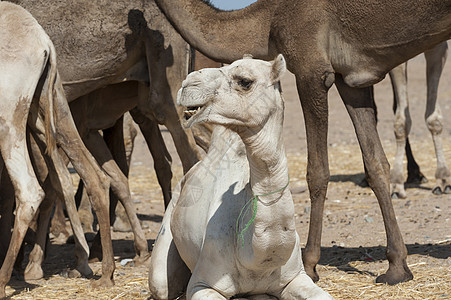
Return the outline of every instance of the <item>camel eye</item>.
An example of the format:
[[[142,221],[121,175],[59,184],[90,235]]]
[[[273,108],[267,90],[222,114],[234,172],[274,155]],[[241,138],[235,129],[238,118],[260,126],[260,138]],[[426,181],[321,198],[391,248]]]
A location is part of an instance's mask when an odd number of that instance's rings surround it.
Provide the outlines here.
[[[237,84],[238,82],[238,85],[247,90],[248,89],[250,88],[253,83],[253,81],[249,79],[243,78],[239,78]]]

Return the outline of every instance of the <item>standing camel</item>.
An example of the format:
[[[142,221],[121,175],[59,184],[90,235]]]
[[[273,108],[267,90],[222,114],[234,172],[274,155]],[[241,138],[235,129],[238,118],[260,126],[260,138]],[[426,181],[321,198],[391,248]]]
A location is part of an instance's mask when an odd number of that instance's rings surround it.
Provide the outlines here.
[[[390,196],[389,166],[377,132],[372,85],[383,79],[390,70],[418,54],[450,38],[451,32],[451,0],[419,0],[412,6],[410,2],[369,0],[363,1],[340,1],[260,0],[244,9],[233,11],[221,11],[200,0],[155,0],[178,31],[191,45],[212,59],[229,63],[247,53],[259,58],[270,58],[281,52],[285,56],[288,68],[295,76],[305,121],[308,153],[307,178],[311,201],[310,226],[303,259],[307,274],[315,280],[319,279],[316,269],[320,256],[323,211],[329,176],[327,141],[328,119],[328,107],[327,96],[329,88],[335,83],[352,121],[358,138],[369,183],[379,202],[386,230],[389,267],[386,273],[379,276],[376,281],[394,284],[414,278],[406,263],[407,251],[395,215]]]
[[[171,26],[154,2],[150,1],[145,2],[136,0],[104,1],[94,1],[70,0],[62,2],[55,0],[11,0],[28,10],[44,28],[54,43],[57,52],[61,78],[67,99],[70,102],[95,90],[124,81],[138,81],[138,107],[143,114],[167,127],[173,138],[185,172],[199,160],[200,155],[196,148],[194,139],[190,131],[185,131],[181,126],[178,112],[174,104],[176,93],[188,69],[188,45]],[[112,188],[120,191],[120,195],[126,195],[122,200],[127,202],[129,198],[120,180],[112,180]],[[103,255],[103,262],[109,262],[110,269],[114,270],[112,252],[108,258]],[[143,247],[141,253],[147,253],[147,244],[141,243]],[[113,284],[111,279],[109,282],[100,281],[106,285]],[[95,139],[92,139],[93,143],[95,148]]]
[[[28,123],[38,142],[45,147],[40,149],[51,160],[56,170],[62,170],[64,166],[55,145],[60,145],[69,158],[86,185],[98,217],[102,234],[103,253],[106,258],[102,265],[102,277],[92,285],[108,286],[112,284],[114,265],[107,207],[109,182],[82,142],[71,117],[68,105],[56,66],[56,51],[50,39],[42,28],[28,12],[19,6],[6,2],[0,2],[0,44],[4,46],[0,47],[0,107],[0,148],[1,154],[0,169],[6,168],[14,190],[17,205],[15,221],[10,243],[0,271],[0,299],[5,297],[5,286],[9,281],[16,258],[29,225],[44,198],[44,192],[39,183],[33,169],[26,141],[26,127]],[[64,193],[69,176],[64,178],[64,173],[58,173]]]
[[[395,123],[394,127],[397,147],[393,165],[391,170],[392,198],[406,198],[406,192],[404,187],[403,164],[404,153],[407,153],[408,173],[407,182],[422,182],[426,179],[420,170],[412,155],[408,137],[410,130],[411,122],[407,92],[407,62],[391,70],[389,74],[392,82],[394,97]],[[427,89],[427,93],[425,117],[426,124],[431,134],[433,141],[435,150],[437,165],[435,176],[436,182],[432,192],[437,195],[444,193],[448,194],[451,193],[451,174],[445,160],[442,144],[442,115],[437,100],[438,86],[441,74],[446,60],[448,47],[447,42],[443,42],[432,49],[428,50],[424,53],[426,59]]]

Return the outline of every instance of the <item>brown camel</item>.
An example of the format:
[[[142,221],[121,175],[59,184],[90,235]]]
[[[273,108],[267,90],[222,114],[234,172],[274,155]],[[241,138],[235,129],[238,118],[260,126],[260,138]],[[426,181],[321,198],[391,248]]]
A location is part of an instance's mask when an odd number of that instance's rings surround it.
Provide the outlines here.
[[[5,286],[9,281],[16,258],[29,225],[44,198],[44,192],[33,169],[26,141],[26,127],[28,123],[40,149],[56,172],[64,167],[56,145],[60,146],[68,157],[81,177],[85,182],[99,220],[105,259],[102,266],[103,276],[93,285],[111,285],[114,267],[112,247],[107,208],[109,182],[82,142],[71,117],[70,112],[56,67],[56,51],[50,39],[42,28],[29,13],[19,6],[5,2],[0,2],[0,44],[8,45],[0,49],[0,65],[2,69],[0,83],[1,97],[0,132],[1,130],[0,148],[1,154],[0,169],[6,168],[14,190],[17,207],[13,230],[10,243],[0,271],[0,299],[5,297]],[[59,177],[63,193],[70,191],[70,178],[63,173],[56,173]],[[66,194],[65,198],[71,197]]]
[[[187,52],[189,47],[167,21],[153,2],[131,1],[116,1],[112,2],[96,1],[88,3],[78,0],[61,1],[27,0],[13,0],[13,2],[26,8],[42,25],[54,43],[57,51],[64,88],[69,102],[92,91],[118,82],[134,80],[142,83],[139,88],[140,96],[138,106],[141,111],[167,127],[173,138],[185,172],[198,161],[199,157],[192,134],[182,128],[173,100],[182,81],[186,75],[188,68]],[[149,87],[149,79],[152,83]]]
[[[308,148],[307,178],[312,206],[308,239],[303,256],[306,271],[315,280],[319,279],[315,269],[320,257],[322,219],[329,175],[327,147],[328,111],[327,95],[329,88],[335,83],[351,118],[359,141],[370,185],[376,195],[381,209],[387,235],[387,255],[389,267],[386,273],[378,277],[376,281],[393,284],[412,279],[413,275],[406,264],[407,250],[397,223],[390,196],[389,173],[389,164],[384,154],[376,128],[372,85],[383,79],[387,72],[416,55],[451,37],[451,1],[425,0],[417,1],[414,6],[410,2],[373,0],[359,1],[317,1],[261,0],[241,10],[233,11],[221,11],[200,0],[155,0],[178,31],[190,44],[212,59],[227,62],[239,59],[245,52],[259,58],[273,58],[279,52],[285,56],[289,70],[295,74],[298,91],[304,115]]]

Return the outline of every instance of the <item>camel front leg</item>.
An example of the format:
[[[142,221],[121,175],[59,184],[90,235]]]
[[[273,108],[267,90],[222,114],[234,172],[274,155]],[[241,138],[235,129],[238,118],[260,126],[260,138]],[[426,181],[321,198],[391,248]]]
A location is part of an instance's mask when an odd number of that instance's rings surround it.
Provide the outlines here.
[[[329,172],[327,142],[328,116],[327,90],[320,81],[311,80],[311,81],[302,80],[297,77],[296,81],[299,94],[304,115],[307,143],[308,154],[307,175],[306,177],[309,189],[311,202],[310,223],[307,242],[303,255],[303,260],[306,273],[315,281],[320,280],[316,270],[316,266],[320,258],[320,253],[324,205],[330,173]]]
[[[387,272],[376,279],[377,282],[393,284],[410,280],[414,277],[406,264],[407,250],[397,223],[395,214],[390,196],[389,183],[389,165],[384,152],[377,132],[375,114],[375,107],[372,87],[357,89],[359,88],[351,88],[345,84],[341,76],[337,75],[335,83],[351,118],[358,138],[363,157],[364,165],[368,172],[368,182],[375,194],[379,203],[384,221],[387,238],[387,248],[386,253],[389,264],[389,268]]]
[[[392,188],[391,196],[393,199],[402,198],[406,198],[406,192],[404,186],[403,166],[404,150],[406,147],[406,140],[411,128],[411,120],[408,108],[407,81],[407,63],[400,65],[389,72],[393,88],[395,113],[394,130],[396,141],[396,152],[393,165],[390,174],[390,180]]]
[[[432,49],[425,52],[425,54],[427,65],[427,104],[425,116],[426,124],[432,136],[437,162],[437,167],[435,175],[436,181],[436,186],[433,190],[434,195],[443,193],[450,194],[451,192],[451,173],[446,163],[442,143],[442,132],[443,128],[442,119],[442,115],[437,100],[438,86],[441,75],[447,56],[447,42],[445,42]]]

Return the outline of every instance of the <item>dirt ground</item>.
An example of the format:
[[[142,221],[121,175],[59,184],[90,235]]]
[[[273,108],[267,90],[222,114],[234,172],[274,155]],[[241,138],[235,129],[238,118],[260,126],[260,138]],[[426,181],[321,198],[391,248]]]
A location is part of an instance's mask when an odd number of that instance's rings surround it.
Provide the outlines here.
[[[424,184],[408,187],[408,198],[393,201],[399,224],[409,253],[407,262],[415,277],[413,281],[393,286],[374,284],[375,278],[389,267],[385,257],[386,236],[377,201],[371,189],[359,185],[364,176],[360,152],[350,120],[335,89],[329,92],[330,121],[328,142],[331,178],[328,191],[324,218],[322,244],[322,255],[318,269],[320,277],[319,285],[338,299],[451,299],[451,195],[434,196],[431,192],[435,179],[435,158],[432,140],[424,122],[425,98],[426,92],[424,56],[419,56],[409,62],[409,95],[413,122],[410,141],[417,161],[430,182]],[[25,284],[19,277],[14,277],[6,289],[12,299],[148,299],[146,266],[122,265],[125,259],[133,257],[134,253],[131,233],[114,233],[113,243],[117,265],[114,288],[102,290],[91,289],[89,279],[70,279],[63,276],[64,271],[74,265],[73,244],[64,244],[58,239],[52,238],[44,265],[45,279]],[[160,225],[163,214],[162,196],[153,169],[153,163],[142,137],[138,136],[131,166],[130,185],[134,202],[151,247]],[[293,76],[287,73],[282,83],[286,103],[284,136],[289,163],[290,187],[298,191],[305,187],[306,159],[306,144],[302,112],[300,107]],[[389,76],[375,87],[375,95],[378,108],[378,131],[388,158],[392,163],[395,150],[393,129],[392,94]],[[446,159],[451,162],[451,65],[448,61],[440,84],[439,99],[444,121],[443,139]],[[308,192],[293,193],[296,210],[296,222],[302,245],[305,245],[308,230],[310,205]],[[173,187],[182,175],[182,169],[168,132],[162,128],[166,140],[172,153],[174,173]],[[101,272],[99,263],[92,263],[92,267],[97,276]]]

